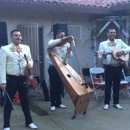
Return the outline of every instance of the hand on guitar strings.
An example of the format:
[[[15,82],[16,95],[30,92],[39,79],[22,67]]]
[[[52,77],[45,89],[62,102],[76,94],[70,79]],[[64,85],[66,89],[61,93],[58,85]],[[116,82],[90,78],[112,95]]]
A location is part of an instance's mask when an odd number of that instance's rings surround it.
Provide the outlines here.
[[[124,55],[124,50],[122,50],[118,52],[115,54],[119,57],[123,55]]]

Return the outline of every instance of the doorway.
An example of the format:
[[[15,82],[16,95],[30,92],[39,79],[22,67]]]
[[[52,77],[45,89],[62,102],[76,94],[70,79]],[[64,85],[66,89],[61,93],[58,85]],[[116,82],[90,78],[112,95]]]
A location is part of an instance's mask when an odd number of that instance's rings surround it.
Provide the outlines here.
[[[39,64],[40,74],[40,78],[43,78],[44,76],[44,54],[43,49],[44,51],[43,37],[43,28],[41,27],[42,28],[38,28],[38,34],[39,48]]]

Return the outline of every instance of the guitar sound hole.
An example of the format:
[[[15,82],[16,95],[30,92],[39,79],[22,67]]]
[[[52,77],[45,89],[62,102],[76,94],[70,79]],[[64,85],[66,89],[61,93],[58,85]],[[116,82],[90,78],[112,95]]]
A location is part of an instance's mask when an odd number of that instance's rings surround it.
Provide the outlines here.
[[[66,75],[70,78],[71,78],[71,75],[69,74]]]

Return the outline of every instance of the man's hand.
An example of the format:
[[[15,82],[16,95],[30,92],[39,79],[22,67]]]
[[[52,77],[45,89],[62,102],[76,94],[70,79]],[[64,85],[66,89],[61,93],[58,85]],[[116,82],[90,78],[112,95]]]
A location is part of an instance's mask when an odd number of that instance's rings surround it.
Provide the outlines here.
[[[73,46],[74,47],[75,47],[75,43],[74,38],[73,36],[68,36],[68,41],[71,41]]]
[[[104,51],[102,54],[102,55],[106,60],[107,52]]]
[[[27,64],[26,68],[27,66],[27,69],[29,69],[31,68],[31,64]]]
[[[74,37],[72,36],[68,36],[61,38],[61,43],[59,43],[59,45],[56,46],[61,46],[65,45],[68,41],[73,41],[74,39]]]
[[[4,92],[6,89],[6,83],[2,84],[1,83],[1,88]]]
[[[71,49],[70,47],[67,47],[67,51],[70,55]]]
[[[70,41],[74,40],[74,37],[72,36],[67,36],[60,39],[63,41]]]
[[[115,54],[119,57],[123,55],[124,55],[124,50],[122,50],[118,52]]]
[[[72,36],[68,36],[69,40],[69,41],[73,41],[74,39],[74,37]]]

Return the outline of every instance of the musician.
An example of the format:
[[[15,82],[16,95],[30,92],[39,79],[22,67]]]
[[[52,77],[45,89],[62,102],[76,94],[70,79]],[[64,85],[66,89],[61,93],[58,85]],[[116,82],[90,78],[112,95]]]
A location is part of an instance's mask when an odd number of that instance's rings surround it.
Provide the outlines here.
[[[101,58],[101,57],[103,58],[103,62],[105,69],[105,91],[104,110],[110,109],[109,108],[110,104],[111,92],[111,86],[113,86],[113,107],[114,107],[121,110],[122,109],[123,109],[121,105],[119,103],[119,94],[120,84],[122,68],[121,61],[119,60],[115,60],[113,56],[108,54],[109,53],[115,51],[113,50],[118,50],[123,49],[115,54],[118,56],[121,56],[126,54],[130,52],[130,47],[124,43],[121,39],[115,39],[116,35],[116,30],[112,28],[109,28],[107,34],[108,40],[105,41],[100,43],[99,47],[99,51],[104,53],[103,54],[103,55],[98,57]]]
[[[10,99],[13,101],[14,96],[17,91],[18,91],[21,103],[22,108],[25,118],[25,125],[30,128],[33,129],[37,129],[37,126],[33,124],[32,118],[30,114],[29,105],[27,97],[26,84],[25,85],[26,79],[24,76],[24,70],[27,66],[27,68],[31,68],[33,65],[33,60],[32,60],[29,46],[21,44],[22,37],[20,31],[18,30],[12,30],[10,34],[11,36],[11,44],[1,47],[0,66],[0,85],[2,90],[7,92],[9,96],[9,98],[7,95],[7,100],[5,105],[4,108],[4,123],[3,130],[10,130],[10,118],[12,106]],[[24,55],[25,53],[29,62],[27,65],[26,62],[24,58]]]
[[[53,111],[55,111],[57,107],[65,109],[66,107],[66,106],[62,104],[61,99],[61,90],[63,86],[63,84],[57,71],[56,70],[56,69],[53,64],[49,56],[47,55],[48,62],[49,66],[48,70],[50,82],[50,90],[51,106],[50,110]],[[73,37],[71,36],[65,36],[65,32],[61,30],[58,30],[56,34],[56,39],[50,40],[48,43],[48,48],[52,48],[52,50],[56,53],[66,62],[67,58],[72,56],[73,55],[71,50],[70,49],[70,44],[67,42],[73,39]]]

